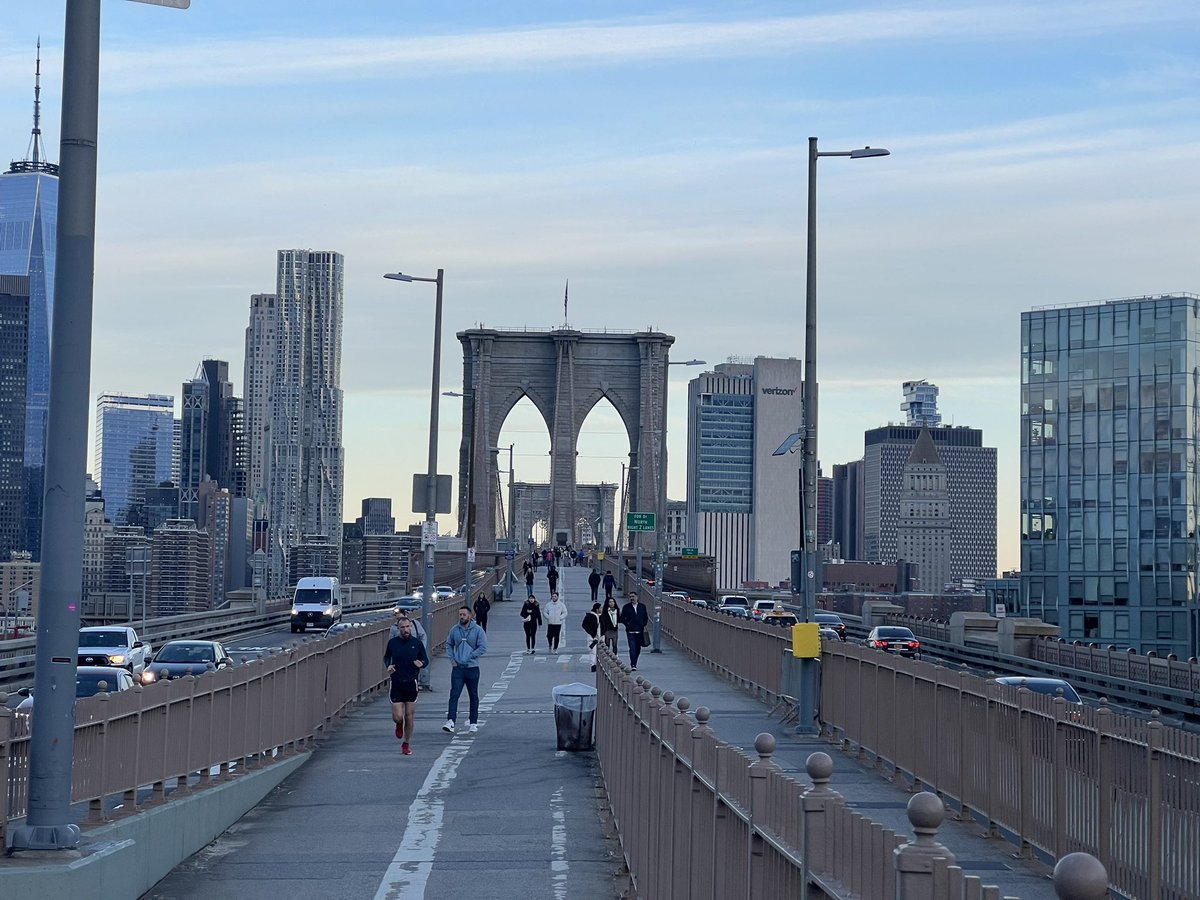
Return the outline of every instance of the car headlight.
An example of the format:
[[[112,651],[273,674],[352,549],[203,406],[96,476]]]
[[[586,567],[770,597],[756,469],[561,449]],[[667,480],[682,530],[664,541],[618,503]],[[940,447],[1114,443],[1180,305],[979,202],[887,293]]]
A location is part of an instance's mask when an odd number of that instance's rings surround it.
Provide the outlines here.
[[[292,610],[291,611],[291,616],[297,616],[299,615],[299,611],[294,609]]]
[[[151,670],[147,669],[141,674],[141,684],[149,684],[156,681],[156,675]]]
[[[118,654],[116,655],[110,655],[109,658],[110,663],[116,665],[121,665],[125,663],[126,659],[125,655]]]

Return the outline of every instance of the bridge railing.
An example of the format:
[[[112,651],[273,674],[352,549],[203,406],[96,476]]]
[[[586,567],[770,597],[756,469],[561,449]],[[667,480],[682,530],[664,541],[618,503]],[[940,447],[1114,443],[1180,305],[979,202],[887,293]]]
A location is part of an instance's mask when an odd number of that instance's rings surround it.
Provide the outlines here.
[[[828,783],[834,766],[826,753],[811,754],[805,766],[812,783],[807,787],[784,773],[773,760],[775,737],[764,732],[756,741],[757,761],[717,737],[706,707],[690,714],[690,702],[632,675],[609,650],[599,655],[597,751],[621,845],[637,894],[670,900],[815,896],[804,889],[810,885],[826,897],[866,900],[966,900],[972,898],[999,900],[1000,890],[960,871],[951,853],[934,839],[943,814],[941,800],[928,793],[917,794],[908,808],[916,836],[906,839],[850,809]],[[1095,859],[1073,859],[1054,874],[1061,896],[1078,900],[1107,897],[1107,879]],[[1081,867],[1091,880],[1089,889],[1081,878]]]

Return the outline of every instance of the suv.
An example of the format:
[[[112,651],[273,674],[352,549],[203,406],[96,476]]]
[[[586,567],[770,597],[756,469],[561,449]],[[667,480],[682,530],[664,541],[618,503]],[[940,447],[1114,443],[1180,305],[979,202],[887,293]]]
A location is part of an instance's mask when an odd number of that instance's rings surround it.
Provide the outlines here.
[[[776,610],[782,611],[782,605],[773,599],[759,599],[754,601],[750,611],[753,618],[762,619],[767,614]]]
[[[744,610],[748,611],[750,606],[749,601],[745,596],[739,595],[725,595],[719,598],[718,609],[722,610],[731,607],[739,607]]]
[[[144,669],[151,653],[151,648],[140,640],[132,626],[97,626],[80,628],[77,666],[113,666],[123,668],[135,676]]]

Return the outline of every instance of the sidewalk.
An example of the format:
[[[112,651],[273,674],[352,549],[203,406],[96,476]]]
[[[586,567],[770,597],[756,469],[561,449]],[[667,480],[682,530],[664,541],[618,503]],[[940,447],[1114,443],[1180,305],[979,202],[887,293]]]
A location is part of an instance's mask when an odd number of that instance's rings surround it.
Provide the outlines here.
[[[432,693],[419,694],[411,757],[403,757],[393,731],[388,698],[382,697],[348,718],[313,755],[312,760],[208,848],[189,859],[145,896],[161,900],[235,895],[240,900],[330,898],[434,898],[458,896],[523,899],[617,898],[624,882],[617,876],[623,864],[615,841],[606,838],[597,802],[603,791],[594,753],[557,752],[551,695],[553,685],[577,681],[594,685],[580,624],[588,589],[574,590],[574,579],[586,579],[586,569],[565,569],[570,616],[563,641],[572,651],[546,656],[544,630],[537,655],[526,655],[517,601],[493,605],[488,627],[489,651],[482,664],[480,733],[466,735],[468,703],[465,691],[459,705],[459,734],[444,734],[450,670],[444,656],[434,658]],[[543,568],[534,586],[542,603],[549,601]]]

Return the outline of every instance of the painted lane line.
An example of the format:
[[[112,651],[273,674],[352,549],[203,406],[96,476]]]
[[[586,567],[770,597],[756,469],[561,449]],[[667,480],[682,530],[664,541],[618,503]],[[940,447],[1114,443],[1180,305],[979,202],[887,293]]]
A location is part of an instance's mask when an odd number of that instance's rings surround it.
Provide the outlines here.
[[[552,814],[551,841],[551,885],[555,900],[566,900],[568,895],[567,888],[568,875],[566,819],[563,798],[564,789],[561,785],[552,796],[550,805]]]
[[[417,900],[424,897],[435,860],[444,822],[445,795],[456,775],[459,765],[474,744],[474,740],[465,736],[456,736],[442,752],[431,768],[409,809],[406,828],[399,847],[385,872],[374,900]],[[519,671],[525,654],[514,653],[500,679],[507,689]],[[503,694],[503,690],[486,706],[489,713]],[[481,701],[480,712],[485,710]]]

